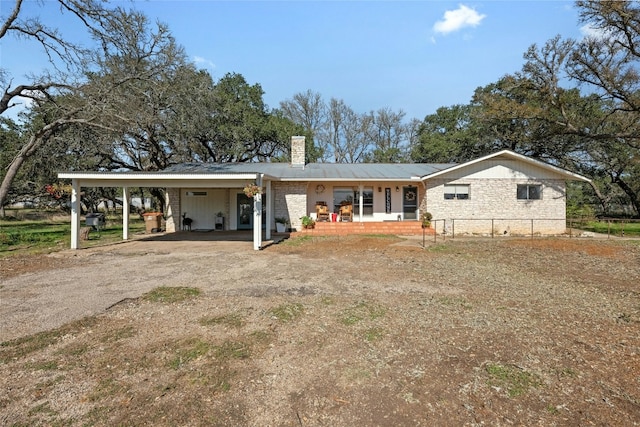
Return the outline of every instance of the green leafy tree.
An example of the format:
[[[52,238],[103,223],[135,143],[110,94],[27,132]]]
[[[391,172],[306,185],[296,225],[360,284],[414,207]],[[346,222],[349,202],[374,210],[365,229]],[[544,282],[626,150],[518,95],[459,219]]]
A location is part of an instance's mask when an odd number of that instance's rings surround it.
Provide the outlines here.
[[[431,163],[460,163],[491,151],[494,147],[482,142],[483,137],[472,114],[474,107],[470,105],[453,105],[455,106],[438,108],[435,114],[429,115],[420,124],[417,131],[417,140],[411,147],[411,159],[416,162]]]
[[[603,211],[608,212],[617,192],[625,195],[623,205],[631,206],[636,215],[640,214],[640,178],[638,174],[640,126],[640,76],[637,72],[640,58],[636,47],[640,41],[640,10],[635,2],[614,2],[582,1],[576,3],[581,9],[581,19],[598,30],[600,34],[579,41],[555,37],[541,47],[532,45],[525,54],[525,63],[520,73],[505,76],[498,83],[476,91],[473,102],[478,108],[477,118],[484,129],[493,132],[494,137],[514,150],[550,161],[593,178],[593,190],[599,199]],[[613,193],[610,184],[617,188]]]

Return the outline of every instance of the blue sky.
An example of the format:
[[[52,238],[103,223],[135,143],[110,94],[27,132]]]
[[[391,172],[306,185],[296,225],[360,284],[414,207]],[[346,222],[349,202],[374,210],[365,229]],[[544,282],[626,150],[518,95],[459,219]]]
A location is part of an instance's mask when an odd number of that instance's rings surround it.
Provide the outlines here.
[[[341,99],[359,113],[386,108],[406,111],[406,118],[422,119],[440,107],[468,103],[476,88],[495,82],[503,75],[519,71],[523,64],[522,56],[531,43],[541,45],[558,34],[564,37],[582,37],[577,11],[572,1],[307,1],[300,0],[278,1],[151,0],[144,2],[129,2],[112,0],[112,4],[140,9],[150,18],[167,24],[175,37],[198,67],[206,69],[216,81],[231,71],[242,74],[250,84],[260,83],[265,93],[264,100],[271,107],[278,107],[279,102],[310,89],[321,94],[326,101],[333,97]],[[37,48],[14,39],[1,40],[0,65],[17,76],[44,66]],[[27,0],[29,11],[36,11],[50,25],[70,28],[52,0],[45,0],[43,10],[35,0]],[[0,14],[5,18],[14,1],[0,0]]]

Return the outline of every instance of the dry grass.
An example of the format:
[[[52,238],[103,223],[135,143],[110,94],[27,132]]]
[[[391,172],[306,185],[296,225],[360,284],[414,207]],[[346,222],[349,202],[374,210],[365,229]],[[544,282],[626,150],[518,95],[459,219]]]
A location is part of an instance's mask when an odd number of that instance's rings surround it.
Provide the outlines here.
[[[0,397],[0,425],[163,425],[331,426],[508,425],[632,425],[640,423],[640,247],[637,243],[566,240],[474,240],[439,243],[426,250],[391,239],[369,237],[343,238],[321,239],[278,245],[260,255],[281,266],[266,276],[260,271],[243,277],[244,284],[233,288],[224,281],[238,280],[241,268],[189,286],[161,285],[155,290],[104,312],[55,329],[2,343],[0,350],[0,374],[5,381]]]

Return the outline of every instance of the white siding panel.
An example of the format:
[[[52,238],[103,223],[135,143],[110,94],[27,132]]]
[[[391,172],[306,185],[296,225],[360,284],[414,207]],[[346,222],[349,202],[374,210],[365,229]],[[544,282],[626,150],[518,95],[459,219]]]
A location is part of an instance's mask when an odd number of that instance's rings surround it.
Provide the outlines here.
[[[561,178],[559,175],[549,170],[534,165],[521,162],[515,160],[499,159],[491,159],[483,162],[470,165],[468,167],[457,170],[445,175],[447,179],[453,180],[466,178],[469,179],[537,179],[541,180],[546,179],[556,179]]]
[[[215,227],[215,218],[218,212],[226,212],[226,190],[207,188],[191,188],[181,190],[181,207],[180,216],[186,212],[188,217],[193,219],[192,229],[213,230]],[[176,220],[181,227],[181,217]]]

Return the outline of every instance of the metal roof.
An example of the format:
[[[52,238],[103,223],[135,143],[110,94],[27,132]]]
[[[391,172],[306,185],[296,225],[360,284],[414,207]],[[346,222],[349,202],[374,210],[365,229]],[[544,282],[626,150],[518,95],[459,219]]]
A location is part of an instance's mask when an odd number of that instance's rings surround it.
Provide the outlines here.
[[[302,166],[293,166],[288,163],[185,163],[173,165],[161,171],[155,172],[74,172],[60,173],[59,178],[101,180],[161,180],[166,181],[175,180],[184,181],[188,180],[200,182],[211,180],[231,180],[252,179],[262,173],[267,180],[284,181],[307,181],[340,182],[351,181],[355,182],[370,181],[419,181],[447,174],[489,159],[508,159],[526,162],[559,174],[566,179],[589,182],[588,178],[508,150],[504,150],[462,164],[450,163],[359,163],[355,164],[313,163]]]
[[[288,163],[185,163],[173,165],[159,173],[180,174],[205,174],[209,175],[224,174],[262,173],[276,180],[295,181],[321,181],[334,181],[356,180],[361,181],[408,180],[412,179],[417,180],[427,175],[444,170],[456,164],[426,164],[422,163],[408,164],[395,164],[367,163],[350,164],[318,163],[307,164],[303,167],[299,166],[292,166]]]

